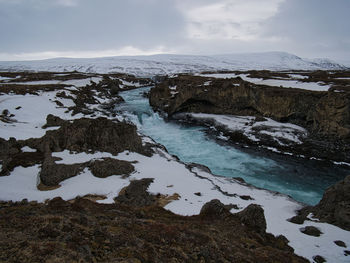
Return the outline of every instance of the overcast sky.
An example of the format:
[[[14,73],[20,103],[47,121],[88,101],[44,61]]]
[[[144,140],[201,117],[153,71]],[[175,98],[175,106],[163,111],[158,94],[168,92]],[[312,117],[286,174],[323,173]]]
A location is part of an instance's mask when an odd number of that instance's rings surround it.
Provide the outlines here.
[[[122,55],[143,55],[159,53],[198,54],[204,55],[234,53],[274,51],[285,51],[304,57],[326,57],[338,60],[350,60],[350,0],[0,0],[0,60],[37,59],[61,56],[78,57],[88,57]]]

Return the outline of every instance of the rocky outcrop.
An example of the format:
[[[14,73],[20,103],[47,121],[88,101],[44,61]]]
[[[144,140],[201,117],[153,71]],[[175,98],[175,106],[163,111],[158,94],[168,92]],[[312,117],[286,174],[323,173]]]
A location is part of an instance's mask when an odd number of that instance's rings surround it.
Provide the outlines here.
[[[263,86],[259,86],[246,82],[239,78],[231,79],[215,79],[192,76],[180,75],[179,77],[165,80],[150,91],[150,102],[153,108],[162,110],[171,115],[177,112],[195,112],[240,115],[253,115],[270,117],[280,121],[293,121],[306,122],[309,117],[310,112],[317,103],[325,94],[324,92],[315,92],[296,89],[288,89],[276,87]]]
[[[320,219],[321,221],[330,223],[338,226],[342,228],[350,231],[350,176],[347,176],[345,179],[337,183],[326,190],[321,201],[317,205],[310,209],[307,209],[308,212],[312,212],[314,216]]]
[[[147,190],[149,186],[153,181],[154,180],[150,178],[146,178],[144,179],[131,181],[129,185],[121,191],[117,197],[115,199],[116,202],[130,205],[135,206],[147,206],[151,205],[155,203],[156,199],[154,195],[149,194]]]
[[[200,215],[205,218],[209,218],[214,219],[219,218],[223,218],[229,215],[229,211],[228,208],[217,199],[214,199],[204,204],[202,208],[201,207]]]
[[[37,139],[30,139],[26,141],[27,145],[42,152],[57,152],[67,150],[78,152],[85,152],[89,153],[98,151],[103,152],[108,152],[115,155],[119,153],[127,150],[140,153],[144,153],[141,138],[137,133],[137,129],[134,125],[124,122],[118,122],[103,118],[92,119],[82,118],[71,122],[67,121],[61,124],[59,129],[46,132],[44,137]]]
[[[75,176],[82,172],[85,168],[89,168],[94,176],[101,178],[105,178],[114,175],[120,175],[129,176],[134,170],[133,165],[129,162],[116,159],[108,158],[104,158],[100,160],[93,160],[89,162],[72,164],[60,164],[55,162],[55,158],[48,155],[46,155],[41,168],[39,175],[42,184],[46,186],[56,186],[64,180]]]
[[[308,206],[298,211],[297,210],[297,215],[289,219],[290,222],[297,224],[303,224],[306,219],[311,212],[314,218],[318,218],[321,222],[325,222],[333,224],[346,230],[350,231],[350,176],[347,176],[345,179],[328,188],[325,192],[321,200],[317,205],[313,206]]]
[[[242,223],[254,229],[259,233],[265,233],[266,231],[266,220],[264,215],[264,211],[262,207],[258,205],[254,204],[251,204],[242,211],[236,214],[238,216]]]
[[[238,218],[242,224],[253,229],[258,233],[264,235],[266,232],[266,221],[263,208],[259,205],[254,204],[250,204],[250,205],[240,212],[234,214],[234,216]],[[218,218],[223,219],[231,217],[233,215],[229,211],[231,206],[222,204],[218,199],[214,199],[204,204],[200,212],[201,217],[213,220],[218,219]]]
[[[325,136],[346,139],[350,139],[350,94],[346,92],[324,92],[296,89],[257,85],[244,81],[238,77],[233,79],[214,79],[195,76],[181,75],[177,77],[166,79],[150,91],[150,103],[153,108],[163,111],[170,115],[180,112],[195,112],[219,114],[245,115],[262,116],[269,117],[281,122],[291,122],[306,127],[311,131]]]
[[[80,164],[56,164],[52,158],[48,157],[47,157],[43,163],[39,174],[41,182],[42,183],[47,186],[55,186],[59,184],[60,182],[64,180],[75,176],[79,174],[85,168],[84,165]]]
[[[345,91],[339,92],[334,91],[325,92],[259,85],[247,82],[238,77],[230,79],[219,79],[187,75],[180,75],[173,78],[167,78],[150,91],[149,100],[152,107],[156,110],[164,112],[169,116],[192,123],[198,123],[198,118],[194,120],[183,114],[177,114],[183,112],[254,116],[258,118],[268,117],[280,122],[289,122],[307,128],[308,136],[302,138],[302,144],[294,144],[293,148],[282,146],[287,144],[281,144],[268,137],[261,137],[259,142],[251,141],[240,131],[229,131],[224,127],[214,126],[234,142],[260,144],[277,148],[283,152],[290,152],[307,156],[338,161],[350,161],[350,92]]]
[[[95,176],[101,178],[105,178],[112,175],[124,175],[128,176],[129,175],[134,171],[134,169],[133,165],[126,161],[119,160],[110,158],[104,158],[101,160],[96,160],[89,164],[89,168],[93,174]]]
[[[340,92],[329,92],[320,99],[317,103],[310,119],[311,119],[313,123],[312,129],[318,133],[327,136],[335,136],[339,138],[350,138],[350,93]]]

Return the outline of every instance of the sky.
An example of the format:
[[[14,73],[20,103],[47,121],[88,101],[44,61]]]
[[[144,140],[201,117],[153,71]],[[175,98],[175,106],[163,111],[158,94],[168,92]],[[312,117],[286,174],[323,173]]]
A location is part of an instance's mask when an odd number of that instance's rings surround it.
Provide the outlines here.
[[[146,55],[166,53],[179,54],[209,55],[254,52],[283,51],[309,58],[328,58],[336,60],[350,60],[350,20],[348,16],[350,9],[350,0],[0,0],[0,60],[22,60],[61,57],[95,57],[125,55]]]

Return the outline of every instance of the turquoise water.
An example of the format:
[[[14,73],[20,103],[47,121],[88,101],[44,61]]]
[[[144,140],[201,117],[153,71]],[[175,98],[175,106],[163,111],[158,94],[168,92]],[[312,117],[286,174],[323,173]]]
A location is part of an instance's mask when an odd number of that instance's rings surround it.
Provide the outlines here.
[[[296,200],[311,205],[315,204],[320,200],[325,189],[336,182],[344,178],[350,171],[336,166],[330,166],[322,162],[299,159],[283,156],[267,156],[266,152],[250,152],[244,151],[232,146],[219,143],[214,137],[209,136],[205,127],[182,125],[177,122],[170,122],[165,120],[152,110],[147,99],[142,96],[144,92],[149,90],[149,88],[140,88],[142,89],[132,90],[119,93],[124,98],[125,103],[118,105],[116,109],[124,112],[132,122],[138,126],[142,133],[152,138],[157,142],[165,146],[170,153],[175,155],[185,162],[193,162],[203,164],[210,168],[213,173],[229,177],[241,177],[247,182],[258,187],[280,192],[291,196]]]

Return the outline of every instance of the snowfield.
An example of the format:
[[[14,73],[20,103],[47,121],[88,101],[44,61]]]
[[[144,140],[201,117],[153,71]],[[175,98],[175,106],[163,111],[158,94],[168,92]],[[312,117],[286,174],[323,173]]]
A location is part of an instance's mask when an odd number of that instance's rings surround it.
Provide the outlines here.
[[[58,72],[73,71],[97,73],[106,73],[117,72],[133,74],[139,76],[149,76],[193,72],[228,70],[249,70],[253,69],[278,70],[323,70],[344,69],[346,67],[329,60],[314,60],[304,59],[289,53],[281,52],[266,52],[264,53],[253,53],[205,56],[179,55],[165,55],[139,56],[125,56],[87,59],[63,58],[33,61],[11,62],[0,62],[0,71],[21,71],[25,70]]]
[[[307,135],[307,131],[303,128],[299,126],[293,124],[287,123],[281,123],[273,120],[269,118],[264,118],[267,120],[257,122],[255,121],[256,117],[248,116],[242,116],[220,115],[215,114],[195,113],[186,113],[186,115],[198,120],[210,121],[214,123],[214,126],[223,126],[225,130],[232,131],[240,131],[252,141],[259,141],[255,134],[263,134],[268,135],[274,140],[281,145],[285,145],[280,140],[285,140],[290,143],[294,143],[301,144],[301,139]]]
[[[199,76],[217,78],[234,78],[239,77],[246,81],[256,84],[261,85],[275,86],[280,87],[291,88],[295,88],[316,91],[328,91],[328,90],[331,86],[321,82],[303,82],[295,80],[270,79],[254,78],[248,77],[248,74],[223,73],[216,73],[214,74],[196,74]],[[292,74],[291,78],[296,78],[303,79],[306,78],[300,75]]]

